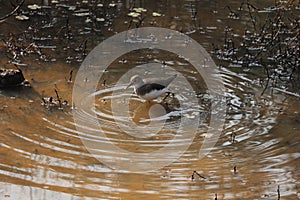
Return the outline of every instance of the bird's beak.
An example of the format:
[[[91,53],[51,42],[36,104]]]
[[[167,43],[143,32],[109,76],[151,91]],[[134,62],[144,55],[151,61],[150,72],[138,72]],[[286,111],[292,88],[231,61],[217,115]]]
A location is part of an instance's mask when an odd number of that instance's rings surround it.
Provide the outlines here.
[[[132,82],[130,83],[129,84],[126,88],[127,90],[133,83]]]

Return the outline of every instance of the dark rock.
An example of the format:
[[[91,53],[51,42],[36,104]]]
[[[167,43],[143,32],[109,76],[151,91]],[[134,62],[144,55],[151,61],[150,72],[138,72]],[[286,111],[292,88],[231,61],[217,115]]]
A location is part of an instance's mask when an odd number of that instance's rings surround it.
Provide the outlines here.
[[[0,86],[1,88],[6,87],[16,87],[28,84],[28,81],[26,81],[21,70],[19,69],[0,69]]]

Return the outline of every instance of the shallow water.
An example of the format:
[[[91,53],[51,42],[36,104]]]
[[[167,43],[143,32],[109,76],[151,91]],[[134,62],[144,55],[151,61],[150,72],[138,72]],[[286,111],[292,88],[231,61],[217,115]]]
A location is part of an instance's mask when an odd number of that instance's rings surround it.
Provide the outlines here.
[[[264,89],[261,85],[262,73],[259,68],[246,69],[235,67],[219,67],[220,72],[226,89],[225,93],[227,108],[224,128],[217,143],[206,158],[198,159],[199,150],[210,126],[210,106],[213,101],[207,93],[207,87],[202,79],[184,58],[163,51],[149,50],[137,51],[119,58],[106,71],[93,94],[95,98],[95,108],[88,113],[78,109],[77,102],[72,106],[72,94],[75,76],[84,57],[82,45],[87,39],[86,52],[90,51],[100,42],[117,32],[127,30],[131,18],[127,17],[129,2],[122,2],[114,6],[105,1],[103,10],[95,11],[98,16],[106,18],[104,24],[86,22],[87,18],[74,15],[74,7],[81,13],[86,13],[92,1],[75,3],[66,1],[59,1],[59,5],[51,4],[38,13],[29,11],[24,13],[31,18],[27,21],[17,21],[14,16],[1,23],[1,38],[7,39],[10,32],[18,36],[22,45],[34,42],[39,45],[42,53],[38,54],[36,50],[20,57],[20,67],[31,84],[30,88],[0,89],[0,124],[1,141],[0,152],[0,199],[171,199],[214,199],[216,194],[218,199],[278,199],[278,185],[281,199],[299,199],[300,137],[300,103],[299,98],[277,91],[266,90],[261,96]],[[228,10],[224,7],[239,8],[239,1],[202,1],[197,4],[198,12],[196,21],[191,21],[191,15],[194,11],[190,1],[153,2],[143,1],[136,1],[134,6],[148,8],[143,26],[158,26],[182,31],[200,43],[210,53],[212,44],[222,45],[224,27],[229,24],[238,29],[244,21],[228,19]],[[154,61],[157,68],[169,75],[173,74],[171,67],[182,74],[170,88],[176,95],[167,99],[167,104],[145,102],[132,94],[132,89],[124,90],[126,81],[118,82],[124,73],[138,65],[143,65]],[[122,166],[122,159],[128,158],[135,153],[146,155],[165,146],[171,141],[175,152],[180,146],[188,145],[188,149],[173,162],[149,172],[134,173],[121,167],[112,169],[104,162],[120,160],[115,166]],[[192,140],[175,138],[181,118],[199,118],[199,125]],[[111,144],[125,150],[121,155],[104,148],[94,158],[82,137],[94,143],[105,144],[109,137]],[[68,104],[61,109],[57,106],[49,107],[42,106],[42,97],[55,96],[55,88],[63,100],[67,100]],[[13,68],[11,54],[1,42],[1,65]],[[76,129],[73,116],[73,112],[87,122],[86,126]],[[64,27],[68,15],[72,37],[68,39],[68,32]],[[268,7],[273,1],[255,2],[260,7]],[[195,93],[190,93],[184,86],[187,79]],[[151,77],[151,71],[140,67],[141,73]],[[103,130],[89,130],[100,122]],[[163,129],[149,132],[144,130],[157,127],[163,125]],[[146,164],[156,158],[144,156],[143,160]],[[162,161],[168,161],[177,156],[171,153]],[[10,5],[3,2],[2,10],[10,10]],[[161,13],[162,17],[151,17],[153,11]],[[67,82],[70,70],[73,70],[72,82]],[[192,181],[193,171],[198,171],[205,179],[195,175]],[[124,107],[128,104],[128,112],[117,112]],[[198,102],[189,102],[196,95]],[[25,5],[38,2],[27,0]],[[203,28],[195,29],[195,23]],[[27,37],[20,36],[25,30]],[[100,132],[106,135],[92,135]],[[35,36],[34,40],[29,38]]]

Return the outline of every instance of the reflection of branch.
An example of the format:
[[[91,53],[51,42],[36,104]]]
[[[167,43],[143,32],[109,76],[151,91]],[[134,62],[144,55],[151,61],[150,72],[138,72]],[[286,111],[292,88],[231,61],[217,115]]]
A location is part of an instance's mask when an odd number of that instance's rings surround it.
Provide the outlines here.
[[[22,6],[25,1],[26,0],[22,0],[19,5],[16,6],[15,9],[6,15],[0,18],[0,21],[2,21],[6,19],[11,16],[18,11],[18,9]]]
[[[251,21],[253,25],[254,30],[256,31],[256,20],[254,16],[253,16],[251,12],[251,8],[255,10],[257,10],[256,7],[254,7],[251,3],[250,5],[249,0],[247,0],[247,2],[248,12],[251,19]]]
[[[194,176],[195,174],[199,176],[201,178],[205,179],[207,178],[201,175],[196,171],[193,171],[192,178],[192,180],[194,180]]]
[[[269,85],[269,82],[271,78],[269,72],[268,68],[265,64],[263,65],[267,74],[267,79],[268,77],[267,82],[261,94],[261,96],[264,94]]]
[[[287,91],[288,90],[284,90],[279,88],[272,88],[275,90],[289,95],[297,97],[300,97],[300,94],[295,93]]]

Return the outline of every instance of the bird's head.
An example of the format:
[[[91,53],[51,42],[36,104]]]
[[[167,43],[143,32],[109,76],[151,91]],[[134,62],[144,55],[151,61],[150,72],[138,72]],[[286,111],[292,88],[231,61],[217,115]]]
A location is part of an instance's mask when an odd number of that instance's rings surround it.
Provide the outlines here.
[[[129,85],[125,88],[127,89],[131,86],[133,85],[136,86],[142,85],[144,83],[142,79],[139,75],[135,75],[131,77]]]

